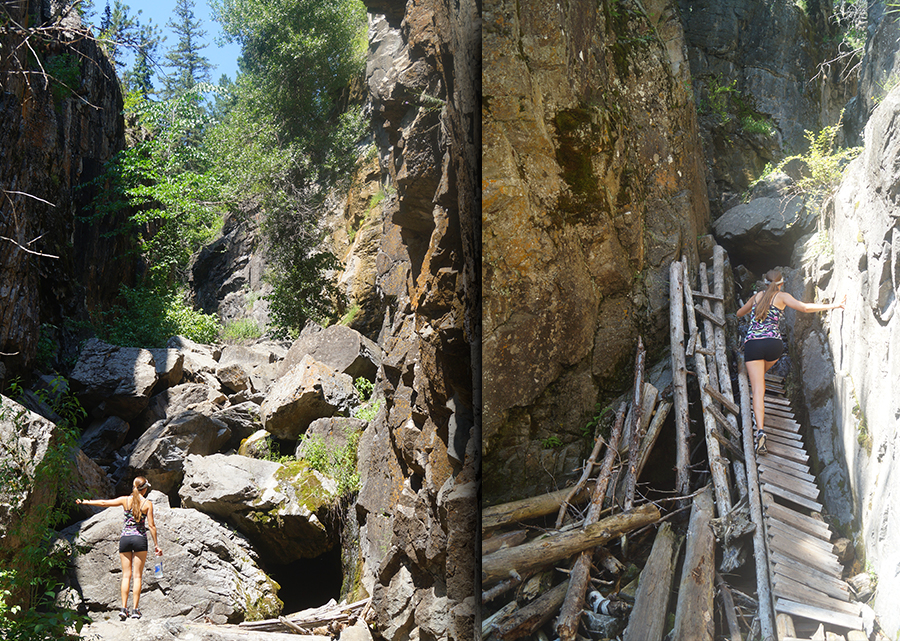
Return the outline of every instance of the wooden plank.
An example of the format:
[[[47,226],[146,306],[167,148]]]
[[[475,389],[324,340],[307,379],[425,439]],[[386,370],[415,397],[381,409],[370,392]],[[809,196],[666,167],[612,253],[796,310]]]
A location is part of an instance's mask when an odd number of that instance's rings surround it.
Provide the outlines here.
[[[802,463],[807,463],[809,457],[803,449],[790,447],[780,443],[767,443],[767,447],[768,451],[777,456]]]
[[[699,305],[694,304],[695,311],[705,318],[711,321],[719,326],[724,326],[725,322],[724,318],[719,317],[714,314],[710,311],[708,311]]]
[[[792,467],[781,465],[779,461],[775,460],[773,456],[760,461],[758,465],[760,470],[765,469],[776,471],[811,483],[815,483],[816,477],[810,473],[802,471]]]
[[[780,597],[852,616],[860,616],[859,605],[848,602],[838,600],[787,577],[776,575],[774,580],[773,591],[776,597]]]
[[[805,473],[809,473],[810,467],[804,462],[791,460],[780,456],[772,452],[769,452],[764,459],[760,459],[760,462],[772,462],[783,468],[790,468]]]
[[[625,641],[661,641],[665,631],[665,620],[682,539],[672,529],[670,523],[664,523],[658,531],[648,560],[641,574],[641,580],[635,596],[634,607],[624,634]]]
[[[710,522],[714,515],[713,492],[708,485],[694,497],[686,540],[686,547],[681,580],[679,586],[676,608],[674,628],[674,639],[695,639],[699,641],[712,641],[714,637],[714,596],[715,542]]]
[[[773,516],[784,523],[788,523],[799,529],[823,538],[831,539],[831,530],[827,523],[798,512],[772,501],[764,505],[766,514]]]
[[[775,484],[782,488],[814,501],[819,497],[819,488],[815,484],[778,471],[767,468],[761,469],[760,477],[764,482]]]
[[[778,375],[770,373],[765,373],[765,379],[767,382],[770,381],[780,384],[783,382],[784,378]]]
[[[705,386],[707,392],[726,409],[736,416],[740,416],[740,409],[736,404],[710,385]],[[730,381],[728,383],[730,386]]]
[[[800,542],[808,543],[815,546],[824,552],[834,554],[834,547],[832,543],[817,536],[796,529],[773,518],[769,518],[767,522],[767,528],[773,532],[777,531],[784,534],[788,538]]]
[[[765,426],[765,432],[768,434],[774,435],[792,442],[803,443],[803,438],[799,433],[783,429],[767,424]]]
[[[790,407],[790,401],[784,397],[768,394],[764,394],[764,401],[779,405],[784,406]]]
[[[863,623],[862,617],[849,615],[807,605],[783,598],[776,599],[776,607],[777,611],[813,620],[831,624],[850,629],[863,629]]]
[[[824,581],[831,581],[846,584],[840,577],[843,573],[834,568],[825,569],[814,567],[806,563],[802,560],[795,559],[776,550],[772,550],[770,556],[770,561],[774,564],[802,568],[805,572],[810,573]]]
[[[774,572],[785,576],[842,601],[849,601],[850,597],[849,588],[846,583],[841,580],[794,561],[787,563],[774,563]]]
[[[776,416],[769,412],[766,412],[764,418],[764,426],[777,428],[786,431],[798,433],[801,427],[799,423],[791,419],[782,417]]]
[[[807,565],[818,569],[826,573],[842,572],[842,567],[833,554],[824,553],[816,547],[788,539],[778,532],[769,532],[769,544],[770,550],[776,550],[787,556]]]
[[[775,406],[767,403],[764,405],[765,415],[771,415],[777,417],[789,419],[793,420],[794,416],[793,412],[782,408],[782,406]]]
[[[794,447],[805,451],[805,447],[802,440],[786,438],[777,433],[776,431],[767,429],[765,432],[770,441],[782,444],[790,447]]]
[[[823,508],[822,504],[795,493],[791,491],[769,483],[761,483],[763,491],[767,492],[784,499],[817,512],[821,512]]]

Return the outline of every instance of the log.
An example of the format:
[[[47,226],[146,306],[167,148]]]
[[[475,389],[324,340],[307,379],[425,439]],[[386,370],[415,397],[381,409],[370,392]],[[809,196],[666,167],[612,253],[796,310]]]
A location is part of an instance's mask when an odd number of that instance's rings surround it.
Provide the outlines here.
[[[639,335],[635,368],[633,411],[632,428],[628,446],[629,450],[628,463],[625,476],[624,512],[630,512],[634,504],[634,496],[636,481],[636,467],[639,456],[640,447],[644,435],[641,428],[642,420],[642,404],[641,397],[643,389],[644,367],[646,354],[642,339]]]
[[[659,520],[660,512],[653,504],[639,506],[632,514],[620,514],[608,517],[590,525],[584,529],[556,534],[550,534],[513,548],[505,549],[483,557],[482,562],[482,585],[491,585],[508,577],[511,570],[515,570],[521,576],[553,564],[560,560],[574,555],[586,549],[604,544],[621,535]]]
[[[695,368],[700,386],[700,394],[704,420],[705,434],[710,468],[719,516],[723,516],[729,513],[732,506],[727,471],[722,458],[718,442],[713,435],[716,431],[715,420],[709,409],[713,401],[705,389],[709,385],[710,374],[707,369],[706,357],[698,354],[695,358]],[[685,278],[684,286],[685,304],[687,308],[693,308],[692,290],[687,278]],[[688,316],[688,326],[691,331],[695,331],[696,322],[692,315],[689,311]],[[704,283],[705,265],[701,263],[701,287]],[[712,334],[710,325],[706,334],[709,340]]]
[[[515,573],[513,576],[497,584],[488,590],[482,592],[482,604],[485,604],[523,583],[524,578]]]
[[[481,549],[482,554],[489,554],[498,550],[502,547],[510,547],[521,544],[527,538],[527,534],[526,530],[515,530],[498,534],[482,540]]]
[[[482,533],[510,524],[542,517],[556,512],[569,493],[570,488],[563,489],[545,494],[485,508],[482,512]],[[569,500],[572,504],[585,501],[589,498],[591,493],[589,488],[584,488]]]
[[[488,636],[499,622],[517,610],[517,602],[513,600],[494,613],[483,620],[481,625],[482,635],[483,638],[487,638]]]
[[[730,589],[718,572],[715,575],[716,584],[718,588],[720,597],[722,601],[722,609],[728,628],[730,641],[743,641],[732,595]]]
[[[732,399],[719,392],[718,390],[708,386],[706,390],[714,399],[720,403],[730,412],[734,415],[740,415],[740,408],[736,405]],[[722,380],[722,376],[720,375],[720,380]]]
[[[665,631],[665,622],[675,569],[681,545],[681,541],[667,521],[660,528],[655,539],[649,558],[641,574],[634,607],[624,634],[624,641],[661,641]]]
[[[706,310],[703,306],[697,305],[693,307],[696,311],[696,312],[705,317],[706,319],[719,326],[724,326],[725,322],[724,318],[717,316],[713,312]]]
[[[769,584],[767,551],[766,551],[765,528],[762,512],[761,499],[757,478],[757,473],[752,432],[753,428],[753,420],[751,416],[750,387],[743,358],[739,358],[738,371],[738,379],[742,412],[742,429],[744,451],[748,453],[746,457],[746,468],[751,518],[756,527],[753,537],[759,607],[758,616],[763,639],[775,638],[775,625],[772,606],[772,597]]]
[[[714,538],[710,525],[713,514],[713,502],[709,486],[695,496],[686,537],[687,541],[683,571],[678,594],[673,639],[691,639],[695,641],[712,641],[714,637],[714,594],[713,587],[715,556]]]
[[[595,444],[589,457],[585,464],[581,476],[576,484],[572,487],[559,507],[555,528],[558,529],[562,526],[563,519],[572,499],[582,490],[591,474],[604,439],[598,434],[595,440]]]
[[[560,613],[557,631],[561,640],[571,641],[577,632],[581,617],[585,593],[590,579],[591,553],[584,550],[578,557],[571,571],[568,590]],[[610,442],[596,483],[592,500],[585,519],[585,527],[589,527],[595,523],[599,517],[617,453],[618,445],[624,420],[626,406],[624,402],[618,411],[617,419],[610,437]],[[635,433],[638,428],[637,422],[634,428]],[[642,346],[639,342],[639,355]],[[636,401],[640,401],[637,394]]]
[[[564,598],[569,581],[566,580],[546,592],[524,607],[502,620],[499,624],[495,624],[495,635],[500,639],[507,641],[531,635],[552,617],[558,609]]]
[[[662,401],[659,405],[646,432],[645,438],[641,445],[641,453],[637,465],[637,478],[640,478],[642,472],[645,467],[650,454],[661,431],[661,429],[673,405],[666,401]]]
[[[683,496],[690,493],[689,467],[689,445],[690,429],[688,415],[688,397],[686,377],[687,370],[684,345],[683,282],[683,272],[680,261],[673,261],[670,266],[670,340],[672,355],[673,395],[676,429],[676,492]]]

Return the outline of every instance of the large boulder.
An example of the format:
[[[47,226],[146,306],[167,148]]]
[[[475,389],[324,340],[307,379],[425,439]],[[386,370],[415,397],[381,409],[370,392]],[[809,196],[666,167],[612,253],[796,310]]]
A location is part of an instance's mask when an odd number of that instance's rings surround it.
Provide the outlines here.
[[[350,439],[361,434],[367,426],[367,422],[359,419],[342,417],[333,417],[314,420],[307,429],[305,434],[308,439],[320,439],[328,449],[334,449],[345,447]],[[308,441],[300,441],[295,452],[296,458],[303,458],[308,445]]]
[[[227,425],[231,430],[231,437],[226,448],[236,450],[240,445],[242,441],[261,429],[262,425],[259,405],[250,401],[229,406],[212,414],[213,418]]]
[[[803,196],[796,195],[783,198],[762,197],[729,209],[713,223],[714,235],[730,253],[733,261],[745,264],[754,271],[762,271],[776,264],[788,264],[796,242],[803,234],[808,233],[815,223],[815,214],[807,207]]]
[[[218,353],[209,347],[195,342],[181,336],[172,336],[167,343],[168,348],[177,350],[184,354],[183,369],[184,378],[191,381],[211,384],[218,365],[217,359]]]
[[[250,379],[248,373],[243,366],[237,363],[231,363],[226,365],[220,365],[216,371],[216,376],[219,380],[223,389],[227,391],[235,393],[250,389]]]
[[[329,505],[336,497],[337,483],[299,461],[285,465],[238,455],[215,455],[211,456],[188,456],[185,462],[185,477],[180,492],[183,504],[224,519],[233,524],[253,542],[256,549],[265,560],[280,564],[318,556],[332,547],[334,538],[325,522]]]
[[[224,402],[225,398],[217,389],[202,383],[184,383],[167,389],[151,397],[147,407],[131,424],[137,437],[142,434],[153,424],[160,420],[171,418],[183,412],[209,401],[216,402]]]
[[[127,421],[133,419],[148,405],[151,393],[158,379],[155,361],[150,351],[139,348],[129,348],[114,346],[95,338],[87,341],[70,376],[72,388],[82,405],[99,417],[114,415]]]
[[[276,354],[270,349],[259,349],[252,347],[241,345],[225,345],[222,349],[221,355],[218,361],[219,367],[235,364],[240,365],[246,369],[249,370],[256,366],[271,363],[277,360]]]
[[[183,375],[184,358],[184,354],[178,350],[169,348],[149,349],[153,356],[156,367],[158,379],[156,387],[153,391],[158,392],[163,389],[171,387],[180,383]]]
[[[143,475],[149,479],[154,487],[164,493],[168,493],[176,489],[183,476],[185,458],[191,454],[209,455],[218,452],[228,441],[231,435],[231,430],[225,423],[200,413],[188,410],[168,421],[158,421],[141,436],[128,460],[127,476]]]
[[[381,347],[355,330],[342,325],[333,325],[318,332],[312,332],[304,334],[294,342],[281,364],[280,374],[284,375],[307,356],[312,358],[350,376],[354,379],[361,377],[374,381],[381,358]]]
[[[347,413],[360,402],[351,377],[347,374],[338,372],[334,368],[307,355],[280,378],[270,391],[261,407],[263,426],[277,438],[295,441],[315,419]]]
[[[101,464],[108,465],[115,459],[114,454],[124,443],[129,430],[129,424],[117,416],[112,416],[93,421],[79,439],[79,445],[82,451],[93,460]]]
[[[276,597],[279,586],[260,569],[257,557],[250,543],[244,537],[196,510],[171,508],[166,497],[155,490],[148,495],[154,504],[154,514],[159,534],[164,573],[162,580],[145,568],[140,608],[148,618],[196,621],[204,620],[220,624],[275,617],[280,613],[282,602]],[[86,551],[74,556],[70,579],[89,611],[100,612],[116,611],[121,606],[119,581],[118,544],[122,529],[122,508],[110,508],[61,532],[63,540],[83,546]]]
[[[74,476],[71,489],[73,495],[77,497],[106,497],[113,496],[115,492],[113,485],[106,472],[81,450],[77,450],[74,457]],[[81,514],[80,518],[88,518],[103,509],[95,506],[81,505],[77,508]]]

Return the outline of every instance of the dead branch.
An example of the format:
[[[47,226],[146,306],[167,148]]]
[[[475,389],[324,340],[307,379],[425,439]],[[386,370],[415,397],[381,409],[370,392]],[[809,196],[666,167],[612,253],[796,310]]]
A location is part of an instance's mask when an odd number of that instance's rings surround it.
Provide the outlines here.
[[[633,412],[631,427],[630,441],[628,445],[629,455],[625,479],[625,497],[624,508],[626,512],[630,511],[634,503],[634,490],[636,482],[636,467],[639,456],[639,449],[643,436],[640,432],[642,409],[641,394],[643,390],[643,383],[646,352],[643,345],[642,337],[639,336],[635,366]]]
[[[673,394],[676,429],[676,491],[682,494],[690,493],[689,470],[689,445],[690,429],[688,417],[688,403],[686,373],[686,361],[684,345],[683,282],[683,270],[679,261],[673,261],[670,267],[670,338],[672,354]]]

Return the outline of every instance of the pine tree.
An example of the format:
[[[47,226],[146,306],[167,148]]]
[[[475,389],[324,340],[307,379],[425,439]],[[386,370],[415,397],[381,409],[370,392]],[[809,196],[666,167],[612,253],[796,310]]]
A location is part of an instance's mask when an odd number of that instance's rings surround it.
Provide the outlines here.
[[[191,89],[199,83],[209,81],[211,71],[213,67],[207,58],[200,53],[208,44],[201,43],[207,31],[202,30],[202,21],[195,18],[193,12],[194,0],[178,0],[174,11],[178,21],[170,19],[167,25],[178,36],[178,42],[166,55],[167,65],[172,71],[163,78],[164,84],[163,94],[165,98],[171,98]]]
[[[111,62],[118,67],[124,67],[125,63],[119,58],[120,46],[134,46],[140,26],[137,16],[132,16],[130,7],[119,0],[114,0],[112,7],[107,3],[101,23],[101,42]],[[140,15],[141,11],[139,9],[136,15]]]
[[[159,29],[151,22],[140,27],[139,42],[135,51],[135,58],[132,68],[123,75],[123,82],[127,91],[140,93],[145,98],[154,93],[152,64],[156,60],[158,48],[163,38]]]

